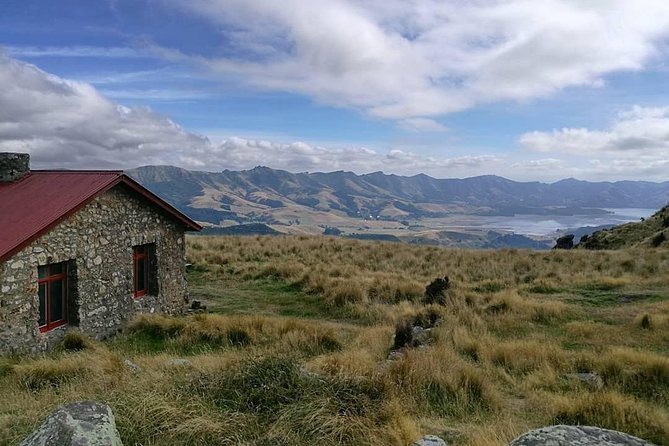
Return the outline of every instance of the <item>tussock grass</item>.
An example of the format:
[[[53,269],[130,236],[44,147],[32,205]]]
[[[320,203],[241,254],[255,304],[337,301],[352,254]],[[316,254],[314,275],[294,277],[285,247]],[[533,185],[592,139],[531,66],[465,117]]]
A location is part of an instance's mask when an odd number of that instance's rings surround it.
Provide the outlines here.
[[[427,433],[438,434],[454,445],[480,446],[503,445],[526,430],[558,422],[591,424],[624,431],[659,444],[669,444],[669,251],[661,247],[651,250],[534,252],[519,250],[476,251],[305,236],[301,237],[195,237],[187,239],[192,296],[222,314],[202,314],[184,317],[141,316],[130,323],[126,332],[107,342],[96,342],[72,331],[58,349],[44,356],[0,358],[0,445],[18,444],[51,409],[70,401],[93,398],[112,405],[124,444],[161,445],[358,445],[406,445]],[[407,327],[430,328],[430,342],[420,347],[407,347],[388,359],[396,324],[406,322]],[[438,304],[425,305],[425,286],[447,274],[451,285]],[[604,383],[601,389],[563,375],[578,372],[597,373]],[[126,359],[139,367],[124,366]]]
[[[591,425],[626,432],[657,444],[669,444],[669,418],[666,413],[658,408],[615,392],[602,392],[600,393],[582,393],[560,398],[555,408],[552,420],[554,424]]]
[[[621,392],[637,396],[646,399],[669,405],[669,358],[664,355],[659,355],[647,352],[639,352],[629,349],[617,348],[606,353],[597,363],[597,369],[608,387],[615,388]]]
[[[69,330],[62,339],[57,347],[57,350],[64,351],[74,352],[89,349],[95,348],[96,344],[87,336],[77,330]]]

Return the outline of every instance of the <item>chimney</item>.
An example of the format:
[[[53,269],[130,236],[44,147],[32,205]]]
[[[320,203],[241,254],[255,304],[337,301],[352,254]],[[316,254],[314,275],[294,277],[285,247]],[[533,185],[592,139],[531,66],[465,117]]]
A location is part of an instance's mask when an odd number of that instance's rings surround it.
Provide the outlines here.
[[[0,152],[0,184],[14,182],[29,173],[30,169],[30,155],[26,153],[16,153]]]

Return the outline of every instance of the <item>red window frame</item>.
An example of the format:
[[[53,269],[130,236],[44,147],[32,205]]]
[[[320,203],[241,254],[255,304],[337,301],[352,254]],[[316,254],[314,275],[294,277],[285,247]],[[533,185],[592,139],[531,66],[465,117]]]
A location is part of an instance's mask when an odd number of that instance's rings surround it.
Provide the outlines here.
[[[67,272],[67,262],[62,263],[46,265],[38,267],[38,293],[41,285],[45,286],[45,324],[38,327],[41,333],[47,332],[56,328],[67,324],[67,317],[68,311],[67,307],[68,299]],[[63,309],[63,318],[55,321],[50,320],[51,315],[52,295],[52,284],[56,282],[61,282],[62,289]],[[51,274],[50,270],[53,265],[60,265],[61,269],[61,273]],[[39,272],[44,272],[44,277],[40,277]]]
[[[133,297],[138,298],[147,295],[149,290],[149,265],[150,261],[149,254],[149,245],[133,246]],[[139,275],[140,269],[142,269],[144,281],[142,289],[139,286]],[[139,264],[143,262],[143,267]]]

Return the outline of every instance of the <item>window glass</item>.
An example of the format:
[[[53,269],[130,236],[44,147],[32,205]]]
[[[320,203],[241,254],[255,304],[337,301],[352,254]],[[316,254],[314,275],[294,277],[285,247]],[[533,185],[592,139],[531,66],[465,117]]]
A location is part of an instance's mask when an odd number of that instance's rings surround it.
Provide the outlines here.
[[[62,263],[58,263],[49,265],[49,275],[52,275],[63,274],[64,262]]]
[[[64,290],[64,286],[65,284],[63,280],[58,280],[50,283],[51,292],[50,297],[50,322],[56,322],[64,319],[65,310],[64,299],[65,295]]]
[[[39,327],[46,325],[46,285],[46,283],[39,284]]]
[[[133,246],[133,296],[138,298],[148,294],[152,294],[157,293],[157,277],[155,251],[155,243]]]
[[[67,262],[62,262],[38,267],[38,285],[39,309],[38,325],[41,332],[49,331],[67,323],[67,299],[68,295],[67,282]]]
[[[139,258],[137,261],[137,291],[146,290],[147,287],[146,284],[146,264],[147,260],[144,258]]]

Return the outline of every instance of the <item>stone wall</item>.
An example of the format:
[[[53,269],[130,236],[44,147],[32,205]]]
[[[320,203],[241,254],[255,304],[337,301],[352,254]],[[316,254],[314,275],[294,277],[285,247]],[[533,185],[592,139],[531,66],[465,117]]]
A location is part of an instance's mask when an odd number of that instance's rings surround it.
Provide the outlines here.
[[[121,330],[134,315],[141,313],[181,314],[186,308],[187,288],[185,276],[185,243],[183,226],[122,185],[100,195],[9,259],[0,264],[0,353],[44,351],[60,339],[68,327],[75,325],[82,331],[96,339],[103,339]],[[76,291],[71,298],[74,312],[69,319],[72,323],[41,334],[38,329],[39,299],[37,285],[37,266],[69,260],[71,277],[76,275]],[[134,273],[133,268],[133,246],[155,243],[157,277],[156,292],[139,298],[133,298]]]

